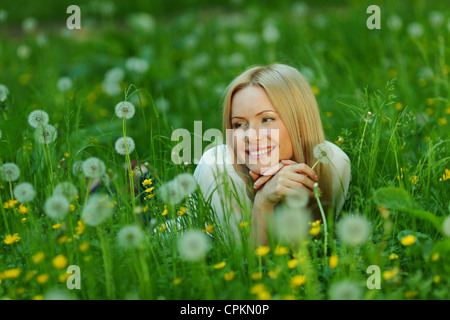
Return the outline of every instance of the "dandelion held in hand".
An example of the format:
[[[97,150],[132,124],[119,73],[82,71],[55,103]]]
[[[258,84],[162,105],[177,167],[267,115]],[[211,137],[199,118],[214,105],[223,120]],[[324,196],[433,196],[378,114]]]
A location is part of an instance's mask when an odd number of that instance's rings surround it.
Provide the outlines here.
[[[125,119],[129,119],[133,117],[135,112],[135,108],[133,104],[130,102],[126,101],[122,101],[117,104],[115,108],[115,113],[117,117]]]
[[[137,226],[131,225],[129,225],[124,227],[119,231],[118,236],[118,240],[119,246],[120,246],[125,249],[130,249],[137,248],[141,247],[144,241],[145,237],[145,235],[143,231]]]
[[[45,111],[41,110],[35,110],[30,113],[28,119],[29,124],[33,127],[36,128],[46,125],[49,121],[49,117],[47,113]]]
[[[363,216],[354,215],[350,215],[342,218],[337,224],[337,233],[342,242],[348,245],[352,246],[356,246],[364,244],[369,238],[371,233],[371,225],[368,219]]]
[[[205,233],[199,230],[193,229],[186,232],[179,237],[178,242],[178,251],[182,259],[188,261],[192,262],[201,260],[205,257],[210,248],[209,240]]]
[[[329,145],[325,142],[326,143],[319,144],[314,147],[313,152],[314,157],[317,159],[317,162],[313,165],[312,170],[316,166],[318,162],[320,162],[324,164],[326,164],[330,163],[332,158],[333,158],[333,151]]]
[[[47,124],[44,124],[35,129],[35,139],[38,143],[43,144],[49,144],[55,140],[57,136],[56,128],[51,125]]]
[[[104,174],[106,170],[106,169],[105,165],[103,161],[95,157],[92,157],[85,160],[82,165],[82,169],[85,176],[89,178],[101,178]]]
[[[107,219],[112,216],[114,206],[108,195],[99,193],[100,194],[95,194],[91,195],[87,203],[83,209],[82,214],[82,220],[88,225],[93,226],[97,226],[104,222]]]
[[[14,189],[14,196],[18,201],[22,203],[29,202],[33,200],[36,194],[35,190],[32,184],[27,182],[25,182],[18,184]]]
[[[16,181],[19,178],[20,174],[20,170],[18,166],[16,164],[12,163],[4,163],[0,168],[0,178],[8,182]]]
[[[69,211],[70,207],[70,204],[66,197],[65,197],[61,195],[54,195],[49,198],[46,201],[44,205],[44,209],[47,215],[55,219],[60,219],[65,217]]]
[[[116,140],[115,146],[116,152],[120,154],[121,155],[126,155],[127,153],[129,154],[134,151],[135,147],[135,145],[134,140],[130,137],[125,137],[127,138],[122,137]]]

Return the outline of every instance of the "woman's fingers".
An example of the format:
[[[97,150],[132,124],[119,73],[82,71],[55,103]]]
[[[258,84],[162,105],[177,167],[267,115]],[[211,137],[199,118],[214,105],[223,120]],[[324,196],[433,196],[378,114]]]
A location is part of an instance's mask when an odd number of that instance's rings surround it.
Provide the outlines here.
[[[316,182],[319,180],[317,175],[313,169],[312,169],[307,165],[303,163],[296,163],[292,161],[292,163],[290,164],[286,170],[288,170],[292,172],[302,173],[305,174],[310,177],[310,179],[314,180]],[[290,161],[292,160],[282,160],[285,161]]]
[[[267,170],[262,174],[265,176],[270,176],[274,175],[285,166],[284,165],[283,163],[279,163],[275,165]]]
[[[281,163],[278,164],[266,170],[262,176],[259,176],[259,179],[256,180],[254,184],[254,189],[258,189],[260,187],[277,173],[282,169],[285,165]]]
[[[259,174],[255,173],[254,172],[250,170],[249,173],[250,177],[254,180],[257,180],[260,176]]]

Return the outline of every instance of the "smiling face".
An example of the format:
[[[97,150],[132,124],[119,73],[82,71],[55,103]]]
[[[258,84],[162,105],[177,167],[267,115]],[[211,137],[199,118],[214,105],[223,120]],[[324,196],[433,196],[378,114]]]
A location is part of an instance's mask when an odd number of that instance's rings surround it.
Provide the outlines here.
[[[234,147],[239,163],[243,163],[252,171],[259,174],[263,173],[269,168],[277,164],[282,160],[288,159],[292,159],[294,154],[291,140],[288,131],[263,88],[258,86],[248,86],[234,93],[231,106],[231,124],[233,131],[233,141]]]

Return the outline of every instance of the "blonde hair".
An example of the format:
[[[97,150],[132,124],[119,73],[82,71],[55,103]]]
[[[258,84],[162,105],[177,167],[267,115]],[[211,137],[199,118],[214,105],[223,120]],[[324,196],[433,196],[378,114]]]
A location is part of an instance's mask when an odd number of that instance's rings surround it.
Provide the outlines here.
[[[229,133],[232,128],[231,122],[232,102],[235,93],[248,86],[258,86],[264,89],[271,102],[284,124],[289,134],[292,144],[294,155],[292,160],[298,163],[304,163],[311,168],[317,160],[313,157],[313,148],[317,145],[325,142],[324,133],[317,103],[313,92],[308,82],[297,69],[283,64],[273,64],[268,66],[255,66],[248,69],[232,81],[226,90],[223,107],[223,131]],[[314,169],[319,178],[318,183],[322,192],[321,201],[326,211],[331,206],[332,195],[331,184],[331,173],[328,166],[318,163]],[[247,194],[253,199],[255,194],[251,186],[252,181],[249,175],[249,170],[245,164],[238,163],[236,153],[230,145],[229,137],[227,135],[227,143],[233,162],[234,168],[247,185]],[[320,213],[316,208],[312,208],[314,219],[320,219]]]

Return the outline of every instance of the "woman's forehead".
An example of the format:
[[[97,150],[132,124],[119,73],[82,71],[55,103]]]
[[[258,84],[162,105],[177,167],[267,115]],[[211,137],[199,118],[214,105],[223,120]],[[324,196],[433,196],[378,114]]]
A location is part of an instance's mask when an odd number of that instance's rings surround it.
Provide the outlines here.
[[[231,113],[232,117],[245,116],[251,116],[258,115],[264,112],[276,112],[276,111],[266,93],[265,90],[260,87],[251,86],[242,89],[235,93],[231,105]]]

